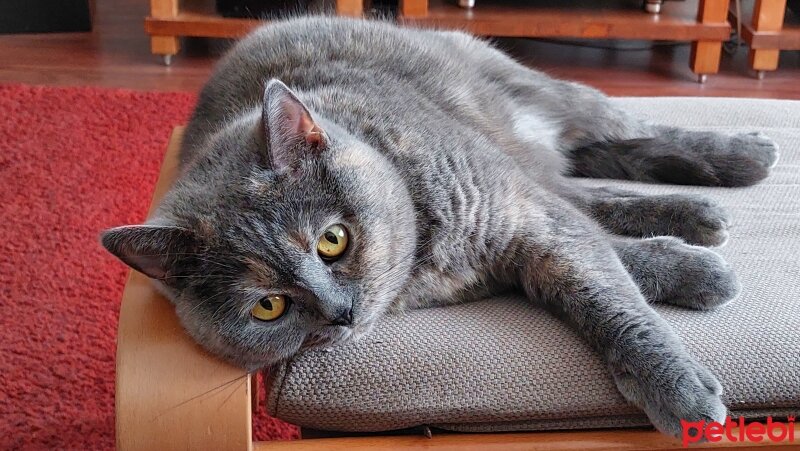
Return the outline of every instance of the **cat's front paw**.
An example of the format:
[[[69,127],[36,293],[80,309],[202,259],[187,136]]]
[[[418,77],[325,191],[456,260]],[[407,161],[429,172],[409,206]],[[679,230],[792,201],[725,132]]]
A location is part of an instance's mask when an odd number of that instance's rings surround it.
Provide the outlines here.
[[[727,409],[720,399],[722,387],[710,371],[692,360],[677,361],[664,362],[660,365],[650,366],[648,370],[635,374],[626,371],[614,374],[617,386],[625,397],[644,410],[651,422],[660,432],[680,438],[682,432],[681,420],[692,422],[702,421],[724,423]]]
[[[709,199],[701,196],[691,195],[675,195],[665,198],[665,206],[669,207],[671,213],[669,218],[668,231],[670,235],[681,237],[690,244],[705,246],[721,246],[726,243],[729,235],[730,218],[725,209]]]
[[[741,286],[731,266],[718,254],[706,248],[685,244],[681,240],[669,237],[660,237],[642,241],[642,245],[650,246],[652,254],[657,255],[662,279],[668,277],[667,283],[655,284],[662,291],[656,291],[655,301],[701,310],[710,310],[723,305],[735,299],[741,291]]]

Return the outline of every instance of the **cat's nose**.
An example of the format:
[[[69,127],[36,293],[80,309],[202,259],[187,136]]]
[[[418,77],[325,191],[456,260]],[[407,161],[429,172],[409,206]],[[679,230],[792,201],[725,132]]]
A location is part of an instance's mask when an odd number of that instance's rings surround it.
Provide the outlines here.
[[[340,311],[339,316],[332,320],[331,323],[333,325],[344,326],[348,326],[352,325],[352,319],[353,321],[352,312],[352,308],[347,307]]]

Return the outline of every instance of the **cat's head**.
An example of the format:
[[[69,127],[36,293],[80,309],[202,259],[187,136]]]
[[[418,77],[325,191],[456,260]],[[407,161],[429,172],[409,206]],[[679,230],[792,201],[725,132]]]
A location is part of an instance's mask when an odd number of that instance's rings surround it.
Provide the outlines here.
[[[377,151],[311,111],[282,83],[273,79],[265,89],[262,107],[231,123],[217,133],[185,164],[180,178],[166,196],[154,218],[146,224],[117,227],[103,232],[102,244],[126,264],[156,280],[159,287],[171,299],[184,326],[194,338],[212,352],[247,369],[263,367],[289,357],[302,348],[328,346],[371,327],[405,283],[411,270],[415,247],[414,215],[409,193],[391,162]]]

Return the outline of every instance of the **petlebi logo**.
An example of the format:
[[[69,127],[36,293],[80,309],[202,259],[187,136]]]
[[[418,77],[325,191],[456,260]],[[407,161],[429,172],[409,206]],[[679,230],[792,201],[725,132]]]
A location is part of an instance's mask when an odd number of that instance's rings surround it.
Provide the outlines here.
[[[682,447],[687,447],[691,444],[705,440],[709,442],[718,442],[726,438],[732,442],[751,442],[756,443],[764,441],[773,442],[780,442],[787,441],[792,444],[795,440],[794,416],[788,416],[786,422],[774,421],[770,415],[765,423],[754,421],[746,423],[744,418],[740,416],[736,422],[730,417],[726,417],[725,423],[700,421],[692,422],[681,419],[682,433]]]

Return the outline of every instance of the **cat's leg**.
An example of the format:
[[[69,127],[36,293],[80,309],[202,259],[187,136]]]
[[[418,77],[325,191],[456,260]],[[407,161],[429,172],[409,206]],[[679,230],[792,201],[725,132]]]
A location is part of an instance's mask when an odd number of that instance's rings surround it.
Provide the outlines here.
[[[561,112],[564,118],[562,124],[563,150],[570,159],[570,175],[598,178],[615,178],[651,182],[728,187],[752,185],[765,178],[778,159],[778,148],[772,140],[762,133],[743,133],[730,135],[709,131],[696,131],[675,127],[657,125],[637,119],[615,106],[606,96],[591,88],[567,82],[556,82],[561,95],[572,96],[573,109]]]
[[[693,131],[672,127],[654,126],[650,137],[606,138],[571,149],[567,153],[570,163],[569,175],[596,178],[612,178],[689,185],[734,187],[752,185],[767,177],[770,169],[777,163],[778,149],[775,143],[763,133],[753,133],[726,135],[715,132]]]
[[[585,219],[575,212],[575,217],[559,225],[559,233],[546,243],[531,242],[525,250],[526,258],[519,275],[521,285],[532,300],[542,302],[570,320],[585,338],[605,359],[620,391],[627,399],[644,410],[653,424],[663,432],[678,437],[681,433],[681,420],[723,422],[727,411],[720,398],[722,388],[714,376],[688,353],[673,330],[647,303],[602,233],[593,227],[579,225]]]
[[[725,209],[706,197],[690,194],[647,195],[611,187],[595,188],[572,187],[567,190],[563,190],[562,194],[585,213],[597,221],[608,231],[615,234],[638,237],[671,236],[679,237],[691,244],[706,246],[720,246],[727,242],[730,219]]]
[[[688,245],[679,239],[671,237],[659,237],[641,240],[612,237],[612,245],[621,261],[648,302],[655,303],[665,303],[703,310],[715,308],[736,298],[741,288],[733,270],[721,256],[710,250],[703,247]]]
[[[728,187],[752,185],[765,178],[778,159],[778,148],[770,138],[760,133],[745,133],[730,135],[709,131],[696,131],[652,124],[634,117],[620,109],[599,91],[579,84],[555,80],[545,80],[535,72],[529,83],[529,93],[518,98],[535,108],[540,114],[550,118],[559,129],[559,149],[568,159],[568,174],[583,177],[624,179],[651,182]]]
[[[760,133],[747,133],[732,135],[655,125],[632,116],[614,105],[608,97],[596,89],[577,83],[554,79],[541,72],[525,67],[497,50],[486,46],[479,48],[461,35],[461,39],[453,39],[453,44],[465,46],[465,56],[488,74],[487,80],[501,85],[513,104],[511,118],[504,118],[516,136],[544,132],[545,137],[558,134],[558,150],[571,159],[571,174],[579,176],[714,186],[744,186],[753,184],[765,178],[778,159],[778,148],[771,139]],[[527,123],[535,126],[536,130],[521,130]]]

